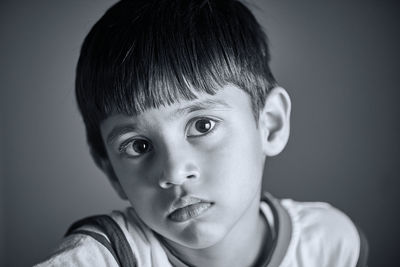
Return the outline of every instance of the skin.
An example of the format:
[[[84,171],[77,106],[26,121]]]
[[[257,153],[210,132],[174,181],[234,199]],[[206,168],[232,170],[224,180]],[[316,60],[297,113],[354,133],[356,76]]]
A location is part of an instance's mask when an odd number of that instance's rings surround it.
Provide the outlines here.
[[[232,85],[226,85],[214,95],[198,94],[195,101],[183,101],[157,109],[150,109],[136,116],[112,115],[102,122],[101,131],[109,158],[102,161],[101,166],[122,198],[128,199],[135,211],[145,224],[161,236],[175,255],[185,262],[197,266],[251,266],[264,251],[260,251],[267,234],[266,223],[259,210],[262,176],[266,156],[276,155],[283,149],[287,141],[289,133],[290,99],[283,88],[274,88],[267,97],[264,109],[260,111],[259,121],[255,121],[249,97],[245,92]],[[170,219],[171,207],[184,196],[204,201],[209,207],[198,216],[179,222]]]

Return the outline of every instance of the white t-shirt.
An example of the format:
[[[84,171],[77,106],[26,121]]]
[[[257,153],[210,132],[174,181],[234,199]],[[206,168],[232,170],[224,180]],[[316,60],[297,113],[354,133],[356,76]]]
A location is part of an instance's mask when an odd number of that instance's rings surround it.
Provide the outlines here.
[[[349,218],[345,214],[326,203],[316,202],[298,202],[288,199],[278,200],[266,193],[260,204],[260,208],[271,228],[274,240],[273,248],[269,256],[260,266],[267,267],[277,266],[282,267],[346,267],[367,266],[359,261],[360,254],[364,259],[364,246],[358,230]],[[112,249],[109,245],[110,238],[95,226],[81,226],[77,232],[64,238],[59,248],[46,260],[35,267],[60,266],[120,266]],[[116,222],[122,232],[133,261],[132,265],[143,267],[155,266],[160,267],[187,267],[162,244],[157,237],[136,215],[132,208],[128,208],[124,211],[115,211],[110,214],[112,221]],[[94,233],[98,237],[91,235],[87,233]]]

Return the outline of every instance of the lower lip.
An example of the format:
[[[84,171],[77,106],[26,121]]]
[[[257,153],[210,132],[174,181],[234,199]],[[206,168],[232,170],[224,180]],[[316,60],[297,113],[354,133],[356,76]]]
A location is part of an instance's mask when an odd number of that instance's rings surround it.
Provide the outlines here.
[[[199,216],[208,210],[212,205],[212,203],[206,202],[202,202],[194,204],[193,204],[176,210],[168,216],[169,219],[175,222],[183,222],[193,218],[195,218]]]

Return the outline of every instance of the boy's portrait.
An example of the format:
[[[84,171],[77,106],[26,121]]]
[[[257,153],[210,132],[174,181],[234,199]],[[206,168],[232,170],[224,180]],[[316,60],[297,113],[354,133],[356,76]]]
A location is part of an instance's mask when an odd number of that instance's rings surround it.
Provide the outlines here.
[[[38,2],[4,2],[0,4],[1,62],[0,203],[0,266],[99,266],[176,267],[199,266],[222,267],[232,266],[267,267],[343,267],[396,266],[396,239],[398,235],[397,189],[399,97],[397,75],[399,56],[399,5],[393,1],[343,1],[317,2],[242,0],[191,0],[49,1]]]

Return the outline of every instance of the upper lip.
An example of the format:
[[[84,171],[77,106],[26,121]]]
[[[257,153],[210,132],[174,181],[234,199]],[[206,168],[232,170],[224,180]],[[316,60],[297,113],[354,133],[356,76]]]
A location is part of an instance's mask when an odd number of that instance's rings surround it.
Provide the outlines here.
[[[186,195],[186,196],[181,197],[173,201],[169,209],[168,215],[179,209],[191,205],[203,202],[209,202],[196,197]]]

